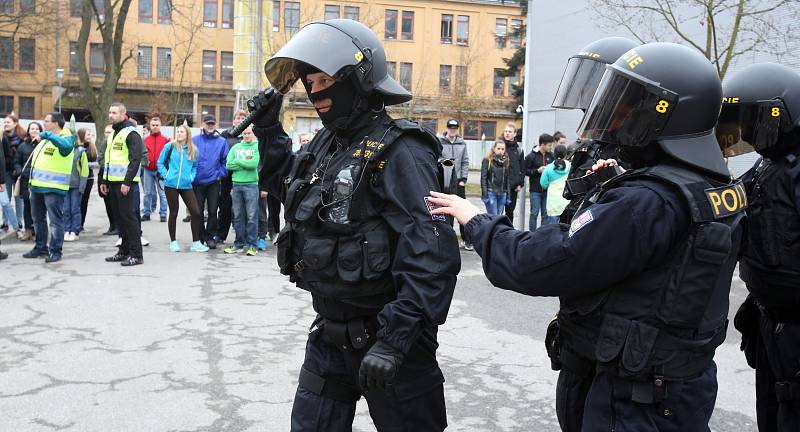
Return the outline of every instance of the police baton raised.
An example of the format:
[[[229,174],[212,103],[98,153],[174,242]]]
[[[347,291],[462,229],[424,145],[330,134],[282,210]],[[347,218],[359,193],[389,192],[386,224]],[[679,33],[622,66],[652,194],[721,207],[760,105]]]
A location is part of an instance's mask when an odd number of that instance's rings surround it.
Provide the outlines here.
[[[247,101],[247,106],[250,113],[236,126],[221,133],[224,138],[237,137],[248,127],[253,123],[255,119],[268,109],[269,105],[262,106],[259,110],[254,110],[254,103],[252,99]],[[263,91],[267,96],[276,91],[273,88],[269,87]]]

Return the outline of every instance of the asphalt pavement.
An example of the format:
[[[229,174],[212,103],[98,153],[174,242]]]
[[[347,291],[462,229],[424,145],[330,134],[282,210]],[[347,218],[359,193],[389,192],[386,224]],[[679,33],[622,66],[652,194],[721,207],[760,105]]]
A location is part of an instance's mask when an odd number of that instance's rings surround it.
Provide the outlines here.
[[[143,222],[143,231],[152,244],[144,249],[145,265],[129,268],[104,262],[103,257],[114,254],[114,238],[100,235],[106,228],[104,209],[94,190],[86,232],[78,242],[64,244],[64,259],[55,265],[20,257],[33,243],[4,240],[1,248],[12,256],[0,264],[0,431],[288,431],[289,418],[309,325],[314,317],[309,294],[294,287],[277,269],[274,246],[254,257],[224,255],[220,249],[206,253],[187,252],[190,243],[189,224],[178,222],[182,253],[169,253],[166,223]],[[554,398],[557,374],[550,369],[543,345],[545,327],[559,306],[556,299],[527,297],[492,287],[483,275],[480,258],[473,252],[462,251],[462,269],[447,322],[439,330],[439,359],[445,375],[449,430],[456,431],[558,431]],[[726,342],[717,350],[719,393],[711,426],[713,431],[755,431],[754,376],[738,349],[739,337],[731,325]],[[363,399],[359,404],[354,431],[374,431]],[[735,274],[731,294],[731,316],[746,294],[743,286]]]

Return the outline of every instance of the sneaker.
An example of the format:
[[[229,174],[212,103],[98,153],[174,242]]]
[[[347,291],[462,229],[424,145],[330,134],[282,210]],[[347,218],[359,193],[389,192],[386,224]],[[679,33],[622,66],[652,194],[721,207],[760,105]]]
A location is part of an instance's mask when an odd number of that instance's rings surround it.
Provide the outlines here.
[[[266,240],[264,239],[259,239],[257,245],[258,250],[265,251],[266,249]]]
[[[57,262],[61,260],[62,256],[60,253],[53,253],[55,254],[51,254],[45,259],[45,263],[52,263]]]
[[[72,241],[78,241],[79,239],[79,235],[76,233],[72,233]]]
[[[167,220],[166,216],[160,216],[160,222],[164,223],[164,222],[168,221]]]
[[[119,231],[114,227],[109,227],[109,229],[101,235],[108,236],[114,236],[119,235]]]
[[[6,224],[2,224],[4,225],[0,225],[0,230],[5,231],[3,232],[7,232],[9,228],[10,227]]]
[[[178,242],[176,241],[172,241],[169,246],[169,250],[172,252],[180,252],[180,246]]]
[[[201,242],[200,241],[196,241],[195,243],[194,241],[190,247],[190,251],[197,252],[207,252],[209,249],[209,247],[205,245]]]
[[[460,242],[459,240],[459,247],[461,248],[465,248],[465,243],[462,239]]]
[[[474,246],[470,243],[465,243],[464,248],[468,251],[472,251],[474,250]]]
[[[35,248],[30,251],[24,254],[23,255],[24,258],[35,258],[46,257],[49,255],[47,251],[41,251]]]
[[[186,222],[190,222],[191,220],[191,216],[187,216],[181,220],[186,223]]]
[[[107,262],[121,262],[129,258],[129,256],[118,253],[110,257],[106,257],[105,260]]]
[[[216,246],[217,244],[214,238],[211,238],[207,240],[206,245],[209,249],[216,249]]]
[[[245,250],[240,246],[230,246],[225,248],[223,251],[226,254],[232,254],[239,253]]]
[[[121,237],[115,242],[115,246],[117,247],[120,247],[122,244],[122,238]]]
[[[142,222],[146,221],[150,221],[150,216],[149,214],[145,214],[141,216],[141,220]]]
[[[24,231],[20,229],[21,230],[17,230],[16,235],[18,240],[22,241],[26,240],[26,231]]]
[[[65,232],[64,235],[64,242],[69,242],[73,241],[72,237],[72,233],[70,232]]]
[[[0,260],[3,260],[8,258],[8,254],[4,252],[0,251]]]
[[[247,249],[246,255],[249,256],[256,256],[257,252],[256,248],[252,247],[251,247]]]
[[[126,257],[128,258],[120,262],[121,266],[132,266],[139,265],[143,264],[143,258]]]
[[[269,242],[274,244],[276,242],[277,238],[277,234],[275,233],[270,233],[269,232],[268,237]]]
[[[142,236],[141,238],[140,236],[141,245],[144,246],[149,246],[150,244],[150,243],[147,239]]]

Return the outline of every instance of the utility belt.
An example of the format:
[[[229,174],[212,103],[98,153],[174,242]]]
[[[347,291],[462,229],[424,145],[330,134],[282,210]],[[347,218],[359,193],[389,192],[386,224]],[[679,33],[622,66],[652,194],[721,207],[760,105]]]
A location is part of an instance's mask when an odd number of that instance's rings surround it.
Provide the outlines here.
[[[775,322],[791,324],[800,324],[800,315],[797,306],[775,307],[766,307],[756,300],[756,304],[761,313],[761,314]]]

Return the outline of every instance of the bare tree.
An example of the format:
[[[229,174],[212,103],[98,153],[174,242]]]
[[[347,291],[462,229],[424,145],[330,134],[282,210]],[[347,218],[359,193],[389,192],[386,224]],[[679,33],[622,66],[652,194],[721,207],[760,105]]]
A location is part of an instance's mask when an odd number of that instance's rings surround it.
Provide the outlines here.
[[[701,51],[716,67],[722,79],[737,58],[746,54],[763,53],[769,54],[779,59],[794,52],[792,48],[799,34],[795,24],[800,16],[800,3],[795,0],[590,0],[591,7],[602,19],[603,25],[608,28],[625,28],[642,43],[656,41],[671,41],[687,44]]]

